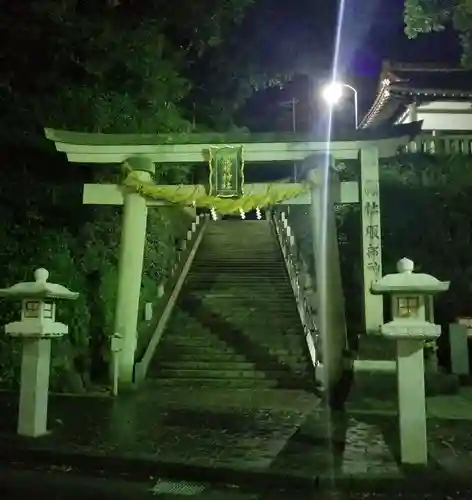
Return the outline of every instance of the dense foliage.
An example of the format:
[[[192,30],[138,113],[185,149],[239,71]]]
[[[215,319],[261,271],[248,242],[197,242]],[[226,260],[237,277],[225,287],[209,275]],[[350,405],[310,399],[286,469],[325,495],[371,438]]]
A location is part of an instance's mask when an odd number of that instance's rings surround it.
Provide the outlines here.
[[[171,2],[136,0],[86,2],[82,0],[26,0],[19,2],[0,0],[0,34],[2,41],[0,52],[0,146],[3,178],[0,193],[2,216],[0,223],[2,286],[30,279],[35,268],[42,265],[50,270],[52,280],[81,293],[77,302],[60,306],[59,318],[70,325],[70,336],[55,344],[52,384],[56,390],[84,391],[92,380],[99,380],[107,371],[108,337],[113,331],[120,219],[119,207],[82,207],[81,187],[84,182],[118,180],[121,173],[111,166],[100,168],[69,164],[43,137],[43,126],[91,132],[160,132],[187,131],[200,125],[194,123],[195,109],[189,102],[193,85],[192,78],[208,51],[217,51],[228,31],[239,21],[251,0],[218,0]],[[188,216],[182,210],[159,208],[150,211],[142,290],[142,303],[155,300],[157,287],[174,263],[178,242],[188,229]],[[18,344],[0,336],[0,386],[12,386],[18,382]],[[157,171],[156,180],[171,184],[185,181],[189,175],[188,167],[173,165]],[[0,320],[2,324],[15,319],[19,311],[0,301]],[[214,126],[210,119],[204,126]],[[229,101],[233,97],[220,95]]]
[[[463,50],[462,60],[464,65],[468,67],[472,66],[472,3],[468,0],[405,0],[405,8],[404,12],[405,24],[405,32],[411,38],[415,38],[422,33],[427,33],[444,30],[448,26],[452,26],[459,34]]]
[[[380,180],[383,273],[396,272],[396,262],[403,257],[410,257],[414,262],[417,270],[433,275],[439,279],[451,281],[451,290],[436,298],[436,321],[444,326],[454,321],[459,316],[472,316],[470,297],[472,293],[472,268],[470,264],[470,248],[472,240],[472,210],[469,199],[472,194],[472,158],[465,156],[455,156],[451,157],[415,154],[399,156],[396,160],[380,166]],[[348,324],[352,333],[362,332],[362,296],[361,223],[360,204],[343,206],[338,212],[339,233],[341,258]],[[308,210],[291,206],[291,224],[301,240],[301,246],[307,260],[313,259]],[[347,181],[358,177],[358,162],[353,162],[344,174]]]

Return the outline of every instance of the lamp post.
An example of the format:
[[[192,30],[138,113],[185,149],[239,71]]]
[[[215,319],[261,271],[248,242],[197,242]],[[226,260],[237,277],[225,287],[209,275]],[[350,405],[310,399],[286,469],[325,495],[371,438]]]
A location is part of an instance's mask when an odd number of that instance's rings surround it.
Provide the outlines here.
[[[348,89],[353,93],[354,97],[354,102],[355,124],[356,130],[358,127],[358,95],[357,91],[353,86],[340,82],[333,81],[324,87],[322,94],[325,101],[331,106],[337,105],[343,96],[344,89]]]

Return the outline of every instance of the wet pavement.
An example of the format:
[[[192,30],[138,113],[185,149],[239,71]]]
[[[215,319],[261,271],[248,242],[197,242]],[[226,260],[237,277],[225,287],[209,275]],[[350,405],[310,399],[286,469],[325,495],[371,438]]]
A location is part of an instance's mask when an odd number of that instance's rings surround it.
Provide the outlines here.
[[[53,461],[90,469],[109,469],[127,471],[139,476],[156,475],[156,470],[171,475],[190,476],[228,482],[236,475],[240,483],[249,478],[255,482],[260,477],[276,479],[279,473],[285,478],[310,480],[318,475],[316,470],[281,469],[283,463],[273,465],[287,443],[311,413],[319,406],[319,399],[310,394],[299,391],[232,391],[216,391],[163,389],[159,391],[147,390],[113,400],[109,398],[89,398],[51,397],[49,419],[51,434],[35,441],[14,436],[14,424],[16,417],[16,401],[5,395],[0,399],[2,408],[2,434],[0,438],[0,459],[15,456],[18,461]]]
[[[264,391],[257,394],[246,390],[214,392],[174,390],[144,391],[117,399],[82,397],[51,397],[49,420],[52,434],[33,441],[15,436],[16,398],[0,393],[0,466],[19,469],[24,474],[40,464],[51,474],[70,477],[92,477],[113,490],[115,482],[124,481],[134,485],[141,493],[130,491],[129,498],[152,494],[159,496],[178,493],[159,493],[154,486],[172,480],[193,482],[197,492],[203,481],[208,483],[196,498],[218,491],[221,499],[230,494],[235,498],[265,498],[264,488],[271,484],[270,498],[297,498],[295,491],[342,491],[342,498],[472,498],[470,492],[463,493],[472,482],[469,477],[472,466],[472,390],[465,388],[457,395],[428,398],[428,428],[430,463],[426,469],[407,470],[399,465],[395,394],[379,394],[364,384],[360,395],[354,386],[345,412],[331,412],[312,395],[299,391]],[[249,483],[258,493],[242,491]]]

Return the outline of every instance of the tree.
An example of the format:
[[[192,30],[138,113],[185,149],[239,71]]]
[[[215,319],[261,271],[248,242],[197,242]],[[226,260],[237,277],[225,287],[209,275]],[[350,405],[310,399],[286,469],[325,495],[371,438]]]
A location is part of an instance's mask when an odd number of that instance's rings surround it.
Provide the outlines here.
[[[105,132],[167,132],[188,130],[190,110],[183,109],[183,99],[191,88],[192,67],[209,49],[218,46],[229,29],[240,20],[245,9],[253,0],[216,0],[171,2],[160,0],[103,0],[91,3],[84,0],[28,0],[13,3],[6,0],[0,0],[0,33],[2,40],[0,63],[0,109],[5,126],[1,127],[8,135],[16,134],[23,139],[39,134],[43,125],[84,131]]]
[[[404,18],[405,20],[405,32],[409,38],[415,38],[422,33],[428,33],[442,31],[449,25],[458,32],[463,50],[462,59],[463,66],[472,67],[472,4],[471,0],[405,0]]]

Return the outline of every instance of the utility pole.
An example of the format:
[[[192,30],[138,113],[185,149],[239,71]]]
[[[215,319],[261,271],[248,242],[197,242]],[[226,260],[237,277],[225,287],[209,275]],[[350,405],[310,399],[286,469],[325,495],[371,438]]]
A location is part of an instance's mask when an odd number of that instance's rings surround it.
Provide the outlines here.
[[[297,109],[296,107],[299,101],[293,97],[292,99],[288,101],[280,102],[279,105],[285,108],[291,107],[292,129],[292,133],[295,134],[297,130]],[[297,177],[297,164],[298,163],[294,162],[293,167],[293,179],[296,183]]]

